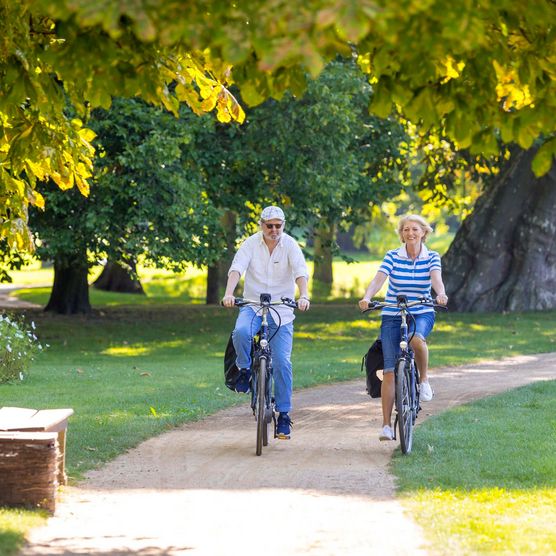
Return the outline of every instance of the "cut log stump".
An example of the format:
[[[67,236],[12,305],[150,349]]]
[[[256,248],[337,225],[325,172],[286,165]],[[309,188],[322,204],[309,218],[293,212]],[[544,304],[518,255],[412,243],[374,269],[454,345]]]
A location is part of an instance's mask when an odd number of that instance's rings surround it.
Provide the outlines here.
[[[0,505],[13,506],[36,507],[43,508],[54,514],[58,482],[58,472],[61,458],[58,441],[58,435],[54,432],[0,432]]]
[[[69,418],[73,413],[73,409],[53,409],[41,410],[11,407],[2,407],[0,411],[0,505],[11,506],[40,507],[54,513],[57,489],[59,485],[66,484],[65,461],[66,432]]]

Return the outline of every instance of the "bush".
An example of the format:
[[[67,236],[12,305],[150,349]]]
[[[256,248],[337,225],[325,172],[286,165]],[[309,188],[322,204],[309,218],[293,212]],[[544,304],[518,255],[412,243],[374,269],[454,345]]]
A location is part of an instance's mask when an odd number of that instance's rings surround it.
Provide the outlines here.
[[[34,321],[29,328],[23,320],[5,315],[0,315],[0,383],[4,383],[12,380],[23,380],[25,372],[36,354],[42,351],[43,347],[34,332],[35,328]]]

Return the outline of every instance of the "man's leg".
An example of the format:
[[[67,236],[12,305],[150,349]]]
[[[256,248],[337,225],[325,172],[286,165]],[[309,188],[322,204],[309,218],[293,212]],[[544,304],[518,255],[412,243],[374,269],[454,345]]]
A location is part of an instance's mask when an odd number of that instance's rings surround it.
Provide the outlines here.
[[[237,356],[236,361],[237,367],[241,369],[249,369],[251,366],[251,347],[254,334],[260,329],[261,317],[255,314],[255,311],[250,307],[241,307],[237,318],[235,328],[232,334],[232,339]]]
[[[293,382],[291,356],[293,341],[293,322],[280,326],[276,335],[272,338],[271,345],[273,370],[275,386],[275,400],[277,412],[288,413],[291,409],[291,405]],[[271,336],[276,330],[276,325],[269,318],[270,330]]]

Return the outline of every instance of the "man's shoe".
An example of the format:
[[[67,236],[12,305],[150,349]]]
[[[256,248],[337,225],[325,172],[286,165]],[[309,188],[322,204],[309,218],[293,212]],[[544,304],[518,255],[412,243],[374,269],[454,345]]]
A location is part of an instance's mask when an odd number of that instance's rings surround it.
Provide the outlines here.
[[[236,392],[243,393],[247,393],[250,391],[251,379],[251,370],[247,368],[239,369],[239,376],[236,382],[235,388]]]
[[[277,438],[282,439],[289,439],[291,431],[292,426],[292,422],[288,414],[289,413],[281,412],[278,417],[276,432]]]
[[[386,425],[382,428],[380,435],[379,433],[379,440],[382,441],[389,441],[394,439],[394,434],[393,430],[390,426]]]
[[[424,382],[423,381],[420,385],[419,398],[421,401],[427,402],[432,400],[434,395],[434,392],[428,381]]]

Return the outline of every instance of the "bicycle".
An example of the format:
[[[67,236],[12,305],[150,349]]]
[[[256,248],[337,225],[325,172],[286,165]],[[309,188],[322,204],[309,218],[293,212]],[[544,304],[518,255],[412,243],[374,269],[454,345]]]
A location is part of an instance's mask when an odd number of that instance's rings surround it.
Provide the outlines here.
[[[398,309],[401,317],[401,327],[400,354],[397,359],[394,367],[395,387],[395,407],[396,415],[394,425],[394,439],[396,439],[396,426],[399,431],[401,453],[407,454],[411,453],[413,438],[413,429],[418,413],[421,408],[419,402],[419,373],[414,358],[414,354],[409,345],[416,331],[408,338],[408,319],[413,318],[410,311],[411,308],[420,305],[446,309],[446,307],[435,303],[431,298],[424,297],[418,300],[409,302],[406,295],[398,295],[396,303],[388,302],[371,301],[368,308],[363,313],[388,307]]]
[[[268,313],[273,310],[278,317],[278,329],[281,324],[280,314],[273,307],[279,305],[283,305],[293,308],[297,308],[297,302],[283,296],[280,301],[271,301],[271,294],[262,293],[259,301],[240,298],[234,298],[234,304],[239,307],[250,305],[258,308],[255,315],[262,311],[262,320],[260,329],[255,343],[251,367],[251,407],[257,423],[256,444],[256,455],[261,456],[263,446],[268,446],[268,426],[272,419],[274,427],[274,438],[276,438],[276,421],[273,392],[273,381],[272,362],[270,342],[273,336],[269,337]]]

